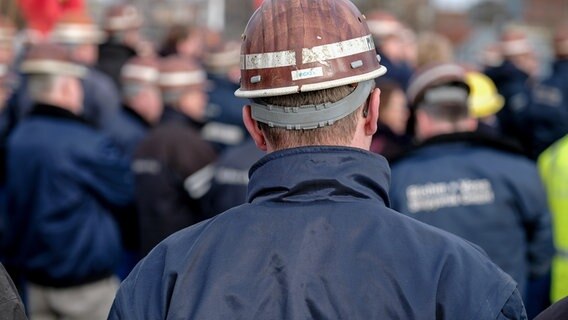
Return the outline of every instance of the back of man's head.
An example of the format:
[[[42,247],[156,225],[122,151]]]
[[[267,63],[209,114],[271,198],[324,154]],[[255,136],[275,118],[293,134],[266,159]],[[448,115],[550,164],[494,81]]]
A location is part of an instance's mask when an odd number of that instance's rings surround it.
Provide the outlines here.
[[[39,44],[31,47],[28,51],[21,66],[21,71],[28,76],[28,90],[32,99],[36,102],[52,104],[69,109],[74,112],[79,113],[82,106],[82,90],[79,79],[83,77],[86,73],[86,69],[73,61],[68,51],[63,47],[51,44]]]
[[[368,100],[374,87],[374,79],[384,74],[386,70],[377,59],[373,39],[364,17],[349,0],[326,0],[320,1],[298,0],[265,0],[261,6],[252,16],[243,35],[241,51],[241,88],[234,93],[239,97],[251,98],[250,117],[254,127],[248,126],[249,131],[260,130],[273,150],[310,145],[349,145],[362,114],[361,107],[368,105]],[[375,100],[378,109],[378,91]],[[245,125],[247,112],[245,108]]]
[[[419,70],[412,78],[408,90],[408,96],[412,109],[416,116],[416,134],[419,139],[425,139],[440,134],[474,130],[476,121],[470,116],[468,100],[469,96],[469,87],[466,82],[466,70],[459,65],[447,63],[427,66]]]

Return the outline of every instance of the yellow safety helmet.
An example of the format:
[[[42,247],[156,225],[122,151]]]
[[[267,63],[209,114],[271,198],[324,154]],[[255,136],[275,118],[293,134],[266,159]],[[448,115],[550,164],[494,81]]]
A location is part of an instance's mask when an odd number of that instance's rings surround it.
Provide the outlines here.
[[[470,114],[476,118],[484,118],[495,114],[500,110],[501,110],[504,104],[504,100],[502,96],[498,94],[496,87],[492,80],[484,74],[478,72],[470,71],[466,73],[466,82],[470,88],[469,104]]]

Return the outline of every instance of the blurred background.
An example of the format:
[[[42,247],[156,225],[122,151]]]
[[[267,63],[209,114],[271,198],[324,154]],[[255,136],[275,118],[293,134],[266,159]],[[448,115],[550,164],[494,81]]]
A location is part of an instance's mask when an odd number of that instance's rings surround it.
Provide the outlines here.
[[[568,1],[562,0],[353,0],[355,4],[365,12],[380,8],[391,12],[415,31],[434,31],[448,37],[454,46],[457,60],[461,62],[477,62],[479,49],[496,40],[503,27],[512,23],[524,25],[541,61],[546,63],[552,56],[549,45],[553,28],[568,17]],[[238,38],[244,29],[247,20],[260,0],[128,0],[144,12],[146,19],[144,34],[151,39],[160,39],[171,25],[182,22],[201,25],[223,32],[227,38]],[[16,0],[1,0],[0,12],[17,20],[21,27],[24,23]],[[100,22],[105,7],[120,2],[116,0],[85,0],[91,12]],[[549,70],[544,68],[540,72],[543,77]]]

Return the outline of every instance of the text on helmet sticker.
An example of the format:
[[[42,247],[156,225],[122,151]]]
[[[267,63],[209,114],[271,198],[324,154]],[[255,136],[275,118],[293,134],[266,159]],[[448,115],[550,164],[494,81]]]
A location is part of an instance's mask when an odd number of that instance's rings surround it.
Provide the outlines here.
[[[292,76],[292,80],[294,81],[306,79],[323,76],[323,68],[321,67],[315,67],[317,68],[312,68],[299,70],[295,70],[291,72]]]

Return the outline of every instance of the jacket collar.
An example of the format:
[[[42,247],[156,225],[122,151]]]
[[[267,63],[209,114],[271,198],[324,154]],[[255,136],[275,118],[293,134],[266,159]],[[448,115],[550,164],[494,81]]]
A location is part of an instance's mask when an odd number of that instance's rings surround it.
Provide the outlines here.
[[[320,146],[316,147],[305,147],[282,150],[267,155],[257,162],[249,172],[250,180],[247,198],[248,202],[263,201],[307,202],[319,199],[323,200],[340,201],[355,198],[379,200],[389,207],[388,188],[390,181],[390,169],[387,162],[383,157],[361,149],[343,147]]]
[[[202,128],[204,124],[194,120],[190,117],[177,110],[173,107],[169,106],[165,106],[160,123],[181,123],[192,127],[198,130]]]
[[[88,122],[83,118],[67,110],[60,107],[48,104],[42,103],[36,103],[30,112],[30,116],[40,116],[56,118],[71,121],[78,122],[83,124],[88,125]]]
[[[133,109],[127,105],[123,104],[122,108],[127,115],[137,123],[138,123],[145,128],[149,128],[153,125],[147,121],[138,113]]]
[[[557,59],[553,64],[553,70],[556,72],[562,73],[564,72],[568,72],[568,59]]]
[[[418,153],[425,152],[442,147],[454,146],[468,148],[473,146],[484,147],[509,153],[526,156],[521,147],[516,142],[493,135],[480,132],[459,132],[457,133],[443,134],[431,138],[424,141],[408,151],[392,160],[391,163],[410,157]]]

